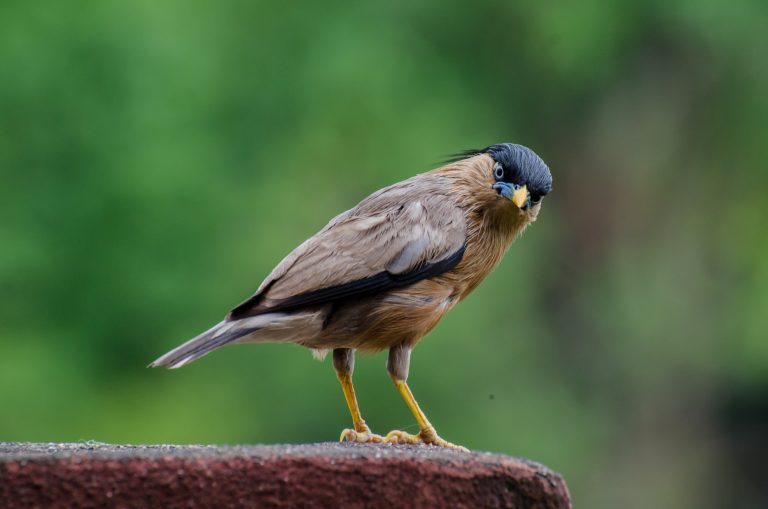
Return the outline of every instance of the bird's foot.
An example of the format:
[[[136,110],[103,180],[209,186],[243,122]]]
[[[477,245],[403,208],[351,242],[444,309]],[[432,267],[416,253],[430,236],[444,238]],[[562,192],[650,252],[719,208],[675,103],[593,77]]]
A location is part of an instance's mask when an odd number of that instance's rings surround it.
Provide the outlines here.
[[[373,433],[367,425],[363,425],[360,429],[344,429],[341,434],[340,438],[340,442],[369,443],[383,443],[386,439],[380,435]]]
[[[464,452],[470,452],[467,448],[447,441],[438,436],[434,429],[430,427],[421,431],[419,434],[415,435],[396,430],[388,433],[384,439],[385,443],[396,444],[424,444],[453,449]]]

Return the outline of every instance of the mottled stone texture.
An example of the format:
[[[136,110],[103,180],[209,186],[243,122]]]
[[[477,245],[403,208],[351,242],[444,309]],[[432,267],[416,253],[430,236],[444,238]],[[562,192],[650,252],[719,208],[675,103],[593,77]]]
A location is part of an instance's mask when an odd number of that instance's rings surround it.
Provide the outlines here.
[[[403,507],[450,507],[463,508],[496,507],[549,509],[571,507],[566,485],[559,475],[538,464],[497,454],[463,453],[423,446],[328,444],[217,447],[211,446],[127,446],[89,443],[71,444],[0,443],[0,507],[248,507],[305,507],[309,508],[338,507],[380,508]]]

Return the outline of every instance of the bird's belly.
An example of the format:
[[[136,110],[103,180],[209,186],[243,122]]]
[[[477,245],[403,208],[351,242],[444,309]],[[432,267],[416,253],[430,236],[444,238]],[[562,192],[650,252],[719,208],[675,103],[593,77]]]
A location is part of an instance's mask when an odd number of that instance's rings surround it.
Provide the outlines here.
[[[411,286],[357,302],[338,305],[324,330],[310,346],[314,348],[355,348],[365,351],[378,351],[404,342],[413,344],[430,331],[456,302],[452,288],[436,280],[423,280]]]

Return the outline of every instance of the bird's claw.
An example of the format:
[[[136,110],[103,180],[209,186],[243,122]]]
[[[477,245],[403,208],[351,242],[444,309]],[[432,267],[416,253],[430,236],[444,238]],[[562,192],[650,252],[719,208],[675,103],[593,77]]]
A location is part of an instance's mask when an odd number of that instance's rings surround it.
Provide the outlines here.
[[[467,448],[447,441],[438,436],[433,428],[428,428],[415,435],[401,431],[395,430],[388,433],[384,439],[385,442],[391,444],[423,444],[452,449],[464,452],[470,452]]]
[[[381,443],[385,442],[385,438],[380,435],[370,432],[372,431],[366,426],[362,430],[349,429],[344,429],[341,434],[340,438],[340,442],[369,443]]]

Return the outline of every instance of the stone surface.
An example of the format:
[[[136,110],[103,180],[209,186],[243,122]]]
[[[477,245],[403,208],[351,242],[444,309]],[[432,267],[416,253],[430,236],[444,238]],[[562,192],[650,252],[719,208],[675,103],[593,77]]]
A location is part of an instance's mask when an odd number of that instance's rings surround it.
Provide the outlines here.
[[[424,446],[365,445],[355,444],[259,445],[225,447],[188,445],[131,446],[94,443],[56,444],[0,443],[0,507],[306,507],[310,508],[333,507],[455,507],[459,508],[496,507],[549,509],[571,508],[567,487],[560,476],[539,464],[498,454],[464,453]]]

